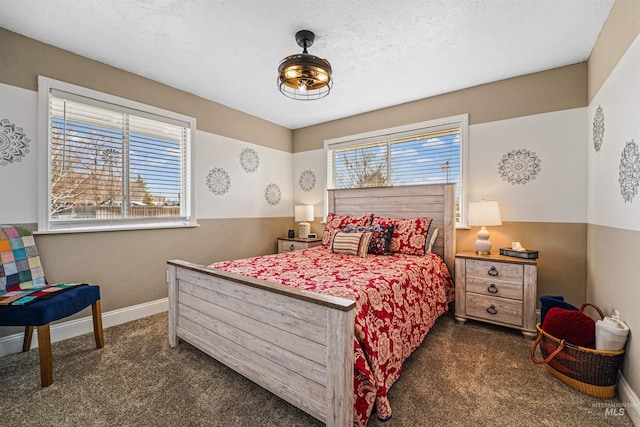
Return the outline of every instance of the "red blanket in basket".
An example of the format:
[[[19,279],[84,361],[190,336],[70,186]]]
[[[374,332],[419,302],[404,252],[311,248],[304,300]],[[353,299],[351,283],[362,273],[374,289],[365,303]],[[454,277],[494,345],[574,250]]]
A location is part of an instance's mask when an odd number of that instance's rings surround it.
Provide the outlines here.
[[[578,310],[573,310],[557,307],[552,307],[547,313],[541,328],[549,334],[557,338],[578,346],[595,349],[595,320]]]

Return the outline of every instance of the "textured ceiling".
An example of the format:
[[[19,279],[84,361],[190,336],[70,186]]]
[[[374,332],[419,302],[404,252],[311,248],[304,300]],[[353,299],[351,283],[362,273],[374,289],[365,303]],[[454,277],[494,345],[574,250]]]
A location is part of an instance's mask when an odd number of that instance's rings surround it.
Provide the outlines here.
[[[614,0],[389,0],[352,1],[336,0],[235,0],[1,0],[0,5],[0,26],[32,38],[149,78],[290,128],[294,129],[485,83],[587,60]],[[334,74],[334,87],[326,98],[313,101],[297,101],[284,97],[276,88],[276,71],[280,60],[288,55],[301,52],[293,37],[300,28],[316,32],[316,41],[308,52],[330,60]]]

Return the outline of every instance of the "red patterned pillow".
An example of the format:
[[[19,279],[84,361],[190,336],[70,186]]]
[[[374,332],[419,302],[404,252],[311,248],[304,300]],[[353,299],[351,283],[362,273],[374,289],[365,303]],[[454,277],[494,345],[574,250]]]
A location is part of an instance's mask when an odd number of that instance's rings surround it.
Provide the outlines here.
[[[322,244],[327,247],[331,242],[334,232],[348,226],[356,227],[363,226],[370,226],[373,214],[359,216],[337,215],[332,213],[328,213],[326,221]]]
[[[432,219],[427,217],[421,218],[404,219],[383,217],[374,217],[371,225],[394,225],[393,235],[389,248],[390,252],[397,252],[406,254],[422,256],[425,254],[426,238]]]

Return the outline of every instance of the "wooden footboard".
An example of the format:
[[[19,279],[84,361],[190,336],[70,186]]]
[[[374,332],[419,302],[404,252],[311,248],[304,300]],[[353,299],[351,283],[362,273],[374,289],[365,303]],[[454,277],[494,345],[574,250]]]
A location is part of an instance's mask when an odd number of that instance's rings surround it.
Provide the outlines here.
[[[179,337],[273,393],[330,426],[349,426],[353,424],[354,374],[354,301],[297,289],[218,270],[182,261],[169,260],[169,345],[177,346]]]

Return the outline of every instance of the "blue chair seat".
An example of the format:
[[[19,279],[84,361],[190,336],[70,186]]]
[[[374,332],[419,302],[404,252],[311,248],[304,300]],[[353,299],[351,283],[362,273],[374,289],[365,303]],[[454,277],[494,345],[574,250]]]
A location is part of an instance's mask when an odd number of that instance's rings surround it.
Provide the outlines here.
[[[80,286],[67,290],[51,298],[39,300],[28,305],[22,306],[0,306],[0,326],[38,326],[47,324],[53,321],[67,317],[91,305],[95,302],[100,299],[100,290],[99,286]]]

